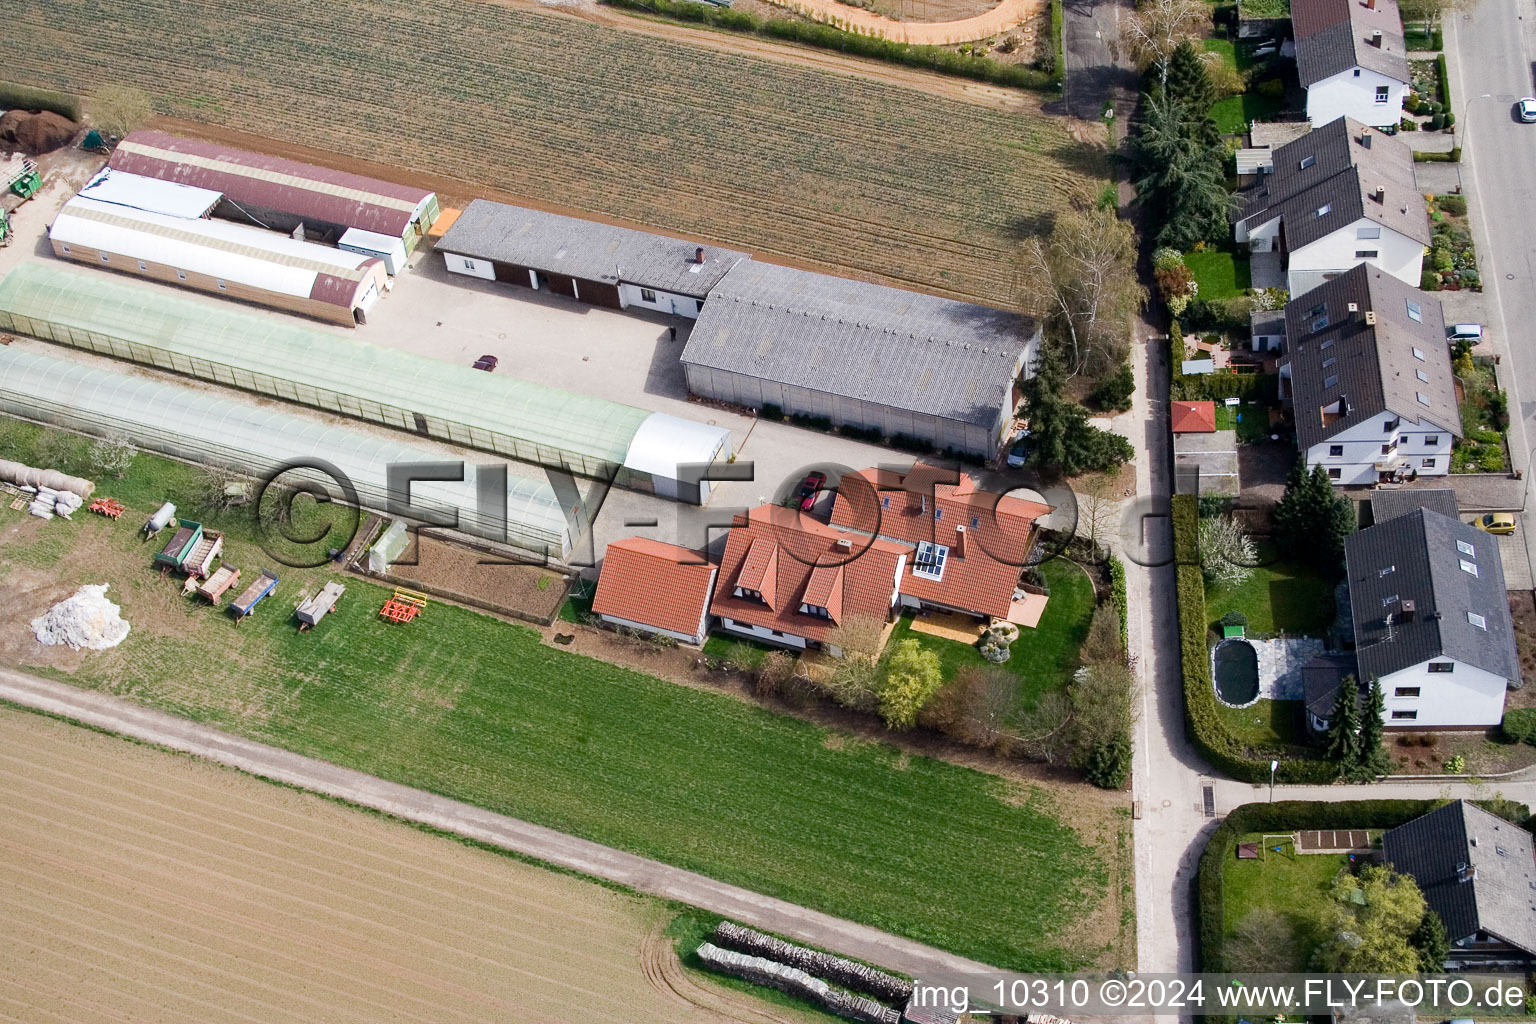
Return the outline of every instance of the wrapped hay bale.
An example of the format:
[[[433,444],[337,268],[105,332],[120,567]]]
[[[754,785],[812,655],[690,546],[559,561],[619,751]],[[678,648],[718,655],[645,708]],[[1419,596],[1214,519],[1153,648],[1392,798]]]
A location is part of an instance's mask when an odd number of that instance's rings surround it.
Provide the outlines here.
[[[128,634],[130,626],[121,616],[119,606],[105,598],[108,584],[82,586],[74,594],[50,608],[46,614],[32,620],[30,625],[38,642],[48,646],[64,645],[74,649],[104,650],[119,645]]]

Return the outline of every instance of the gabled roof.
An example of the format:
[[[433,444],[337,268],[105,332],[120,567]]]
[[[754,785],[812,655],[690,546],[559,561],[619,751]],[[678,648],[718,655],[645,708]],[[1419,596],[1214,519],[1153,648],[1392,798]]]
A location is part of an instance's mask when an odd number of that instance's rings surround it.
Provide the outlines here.
[[[306,219],[402,236],[417,210],[429,209],[435,200],[431,191],[156,131],[142,130],[130,133],[118,144],[109,162],[110,168],[221,192],[234,202],[283,212]]]
[[[1418,509],[1350,535],[1346,542],[1346,562],[1356,641],[1355,653],[1362,678],[1367,682],[1439,657],[1451,658],[1508,680],[1519,680],[1520,671],[1497,539],[1470,526],[1427,509]],[[1481,617],[1482,627],[1469,619],[1469,613]]]
[[[1031,319],[1013,313],[929,295],[750,260],[735,266],[709,295],[681,356],[683,362],[992,428],[1004,407],[1011,409],[1015,370],[1039,328]]]
[[[623,282],[703,299],[735,264],[750,259],[745,253],[704,245],[704,263],[694,262],[698,246],[695,242],[487,200],[474,200],[460,214],[435,247],[442,251],[608,283]]]
[[[1326,720],[1331,718],[1336,705],[1339,688],[1347,678],[1354,677],[1358,704],[1363,687],[1359,680],[1358,669],[1354,655],[1347,653],[1327,653],[1313,657],[1302,665],[1301,672],[1305,704],[1308,711],[1319,718]]]
[[[980,490],[972,476],[920,462],[904,475],[872,468],[843,476],[838,483],[831,519],[833,525],[903,545],[915,555],[918,544],[926,542],[948,548],[939,580],[916,572],[917,558],[910,558],[899,589],[917,599],[1005,619],[1032,543],[1035,520],[1053,511],[1050,506]]]
[[[1184,401],[1179,400],[1170,403],[1172,432],[1177,433],[1214,432],[1216,428],[1215,405],[1214,401]]]
[[[710,610],[715,615],[821,642],[831,639],[839,625],[855,617],[882,620],[887,618],[893,603],[898,568],[908,552],[905,546],[840,531],[783,506],[763,505],[733,519]],[[734,595],[737,587],[760,591],[773,604]],[[828,608],[832,620],[800,611],[802,604]]]
[[[1427,246],[1432,242],[1428,216],[1414,177],[1412,153],[1407,145],[1349,118],[1338,118],[1274,150],[1273,172],[1243,194],[1236,218],[1254,228],[1277,217],[1284,217],[1286,244],[1291,252],[1365,218]]]
[[[686,548],[645,538],[631,537],[612,542],[608,545],[592,606],[594,612],[688,635],[696,635],[713,591],[717,569],[699,553]]]
[[[1394,489],[1378,489],[1372,491],[1369,500],[1371,508],[1372,525],[1382,523],[1420,508],[1426,508],[1454,519],[1460,517],[1459,505],[1455,491],[1447,487],[1434,488],[1406,487]]]
[[[1397,0],[1292,0],[1292,16],[1298,69],[1301,85],[1307,87],[1354,67],[1371,70],[1403,83],[1410,81],[1406,47]]]
[[[1461,424],[1440,302],[1377,268],[1362,264],[1286,304],[1287,344],[1298,443],[1304,450],[1385,412],[1416,423],[1425,422],[1460,437]]]
[[[1458,800],[1384,833],[1383,856],[1398,871],[1414,877],[1429,907],[1439,915],[1453,943],[1483,931],[1536,956],[1536,855],[1531,834],[1467,801]]]

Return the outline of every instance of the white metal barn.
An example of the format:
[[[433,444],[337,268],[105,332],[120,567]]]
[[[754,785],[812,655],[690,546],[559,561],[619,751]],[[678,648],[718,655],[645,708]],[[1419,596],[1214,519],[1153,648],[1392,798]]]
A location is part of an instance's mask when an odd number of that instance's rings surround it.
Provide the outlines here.
[[[77,196],[65,203],[49,230],[54,254],[67,259],[299,313],[348,326],[361,322],[389,284],[381,259],[305,242],[277,233],[220,220],[170,216],[125,205]]]
[[[318,458],[338,468],[355,487],[362,507],[387,512],[392,492],[387,477],[388,466],[409,463],[442,463],[443,454],[389,441],[368,432],[330,424],[229,393],[200,390],[0,346],[0,412],[100,436],[119,433],[144,450],[203,464],[220,464],[260,478],[297,459]],[[501,531],[500,509],[482,509],[476,467],[466,461],[463,480],[417,483],[397,499],[423,509],[458,514],[459,532],[511,546],[534,555],[562,560],[570,554],[573,532],[560,500],[544,480],[506,474],[506,532]]]

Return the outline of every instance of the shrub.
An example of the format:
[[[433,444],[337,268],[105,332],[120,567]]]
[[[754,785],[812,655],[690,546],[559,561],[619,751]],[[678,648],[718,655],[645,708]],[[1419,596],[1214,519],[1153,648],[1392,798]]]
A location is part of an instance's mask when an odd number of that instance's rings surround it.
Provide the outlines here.
[[[1152,254],[1153,267],[1155,271],[1171,270],[1185,265],[1184,256],[1178,249],[1167,247],[1158,247]]]
[[[1128,647],[1128,604],[1125,571],[1123,564],[1117,556],[1111,554],[1108,561],[1108,570],[1111,582],[1111,599],[1117,613],[1122,647]]]
[[[784,413],[782,407],[773,403],[764,403],[759,410],[759,417],[771,421],[782,421],[784,418]]]
[[[1436,196],[1436,205],[1442,210],[1448,214],[1459,217],[1466,216],[1468,211],[1466,196],[1451,194]]]
[[[1132,745],[1127,737],[1118,737],[1095,748],[1089,758],[1085,771],[1087,781],[1100,788],[1114,790],[1122,789],[1129,781],[1132,765]]]
[[[1090,392],[1089,399],[1101,409],[1123,411],[1130,409],[1135,388],[1134,376],[1132,366],[1128,362],[1122,364],[1118,369],[1102,378]]]
[[[1431,269],[1425,268],[1421,274],[1421,278],[1420,289],[1426,291],[1436,291],[1440,290],[1441,280],[1440,274]]]
[[[1172,496],[1170,500],[1173,532],[1174,558],[1177,565],[1199,565],[1198,537],[1198,504],[1195,496],[1181,494]]]
[[[82,119],[82,105],[78,96],[6,82],[0,82],[0,109],[48,110],[77,122]]]
[[[1409,118],[1404,117],[1400,122],[1399,130],[1405,132],[1410,132],[1418,130],[1417,122]]]
[[[1238,610],[1231,610],[1224,614],[1219,621],[1224,626],[1232,626],[1247,627],[1249,623],[1246,615],[1242,612]]]
[[[1436,131],[1442,130],[1446,124],[1446,119],[1445,114],[1438,112],[1431,116],[1429,124],[1429,130]]]
[[[1262,97],[1277,100],[1283,98],[1285,89],[1283,79],[1273,78],[1258,83],[1252,88],[1253,92]]]

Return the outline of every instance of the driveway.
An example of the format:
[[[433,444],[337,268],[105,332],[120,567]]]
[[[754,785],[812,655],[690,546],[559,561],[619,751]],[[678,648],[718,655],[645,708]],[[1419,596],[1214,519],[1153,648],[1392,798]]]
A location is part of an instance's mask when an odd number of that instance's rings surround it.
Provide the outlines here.
[[[990,967],[870,928],[714,881],[709,878],[469,805],[306,757],[145,708],[118,698],[0,668],[0,698],[100,729],[205,758],[263,778],[321,794],[455,834],[603,880],[717,913],[749,925],[915,976],[948,971],[994,971]]]

